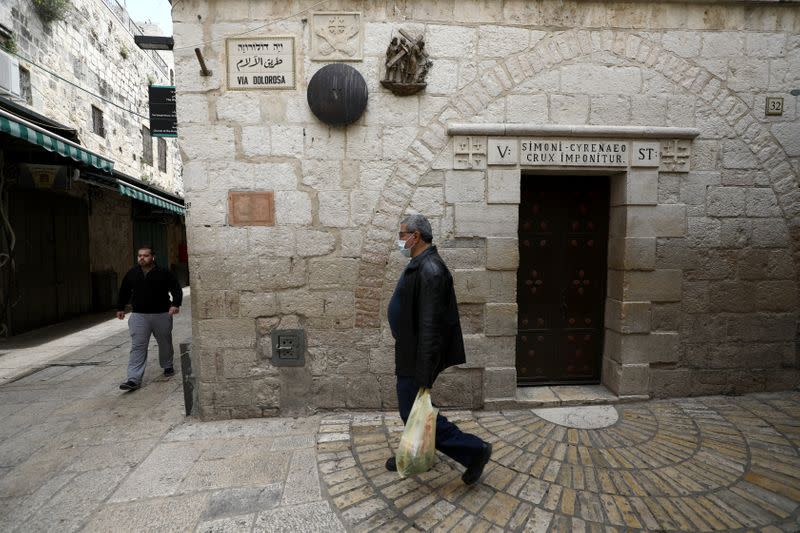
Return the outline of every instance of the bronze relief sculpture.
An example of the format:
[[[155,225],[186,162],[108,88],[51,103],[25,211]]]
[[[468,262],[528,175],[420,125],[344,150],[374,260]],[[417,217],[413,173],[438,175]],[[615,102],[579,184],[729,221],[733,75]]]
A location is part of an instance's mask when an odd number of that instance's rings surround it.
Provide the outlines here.
[[[426,50],[423,35],[416,39],[402,29],[398,31],[402,37],[393,37],[387,49],[385,62],[386,72],[381,84],[396,95],[401,96],[415,94],[426,87],[425,78],[433,64]]]

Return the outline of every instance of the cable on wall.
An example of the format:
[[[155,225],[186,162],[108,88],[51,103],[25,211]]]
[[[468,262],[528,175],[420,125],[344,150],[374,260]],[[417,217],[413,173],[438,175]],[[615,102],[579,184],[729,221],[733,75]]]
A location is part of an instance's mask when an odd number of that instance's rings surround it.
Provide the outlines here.
[[[213,43],[223,41],[228,38],[237,37],[258,31],[266,27],[289,19],[314,9],[323,4],[328,2],[328,0],[322,0],[302,10],[282,18],[271,21],[262,25],[246,31],[221,38],[184,46],[172,48],[174,51],[194,48]],[[177,3],[173,6],[173,10]]]
[[[47,68],[16,52],[12,52],[10,53],[41,70],[65,82],[74,87],[91,95],[121,110],[132,114],[145,120],[149,120],[149,116],[143,115],[135,111],[126,108],[108,99],[65,78],[48,69]]]

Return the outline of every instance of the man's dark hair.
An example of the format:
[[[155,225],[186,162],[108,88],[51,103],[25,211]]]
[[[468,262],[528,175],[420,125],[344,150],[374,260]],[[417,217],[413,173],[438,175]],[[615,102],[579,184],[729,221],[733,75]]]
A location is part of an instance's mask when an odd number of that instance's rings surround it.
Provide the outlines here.
[[[401,222],[401,224],[406,225],[407,231],[412,232],[419,231],[423,241],[427,243],[431,243],[433,238],[431,226],[427,218],[420,214],[413,214],[405,217]]]
[[[137,255],[139,250],[145,249],[149,250],[150,254],[151,255],[155,256],[155,252],[153,246],[149,244],[142,244],[137,247]]]

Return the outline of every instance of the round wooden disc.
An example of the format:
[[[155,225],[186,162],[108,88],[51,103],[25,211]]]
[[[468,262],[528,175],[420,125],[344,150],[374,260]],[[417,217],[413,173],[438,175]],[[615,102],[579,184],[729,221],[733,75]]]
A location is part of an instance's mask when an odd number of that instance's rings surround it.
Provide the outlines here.
[[[314,115],[323,122],[330,125],[345,125],[356,121],[362,114],[366,107],[368,96],[367,84],[361,74],[354,68],[341,62],[327,65],[314,74],[309,83],[307,91],[307,101]]]

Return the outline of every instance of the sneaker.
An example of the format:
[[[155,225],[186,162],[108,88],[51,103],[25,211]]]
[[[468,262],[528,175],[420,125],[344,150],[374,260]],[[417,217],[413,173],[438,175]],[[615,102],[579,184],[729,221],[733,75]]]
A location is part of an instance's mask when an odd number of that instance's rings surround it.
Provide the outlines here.
[[[175,371],[173,367],[168,368],[164,369],[164,376],[166,377],[170,377],[174,375],[175,373]]]
[[[471,485],[477,482],[480,478],[486,465],[491,457],[492,449],[492,445],[489,443],[485,443],[481,454],[475,462],[475,463],[468,467],[462,476],[462,481],[467,485]]]
[[[121,390],[132,391],[137,390],[141,386],[131,380],[128,380],[120,385],[119,387]]]
[[[396,472],[397,470],[396,458],[393,456],[386,460],[385,466],[388,471]]]

